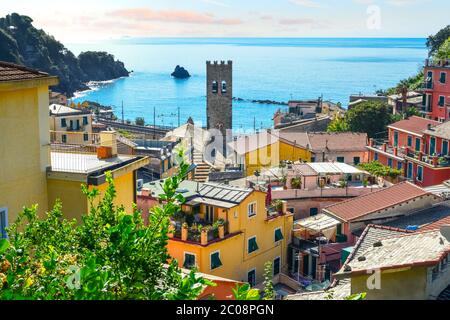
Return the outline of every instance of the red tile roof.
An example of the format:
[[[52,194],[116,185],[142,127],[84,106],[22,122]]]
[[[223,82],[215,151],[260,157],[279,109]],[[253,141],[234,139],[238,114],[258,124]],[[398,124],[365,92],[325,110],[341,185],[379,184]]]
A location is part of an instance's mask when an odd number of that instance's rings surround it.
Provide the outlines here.
[[[19,65],[0,61],[0,82],[14,81],[27,80],[42,78],[46,78],[50,77],[49,74],[32,69]]]
[[[358,133],[344,132],[342,133],[309,133],[308,136],[311,150],[315,153],[322,152],[328,149],[330,151],[366,151],[367,141],[367,133]]]
[[[420,232],[424,231],[439,230],[442,226],[446,225],[450,225],[450,216],[446,217],[437,221],[423,227],[419,230]]]
[[[424,131],[428,129],[428,125],[436,126],[441,124],[440,122],[428,119],[423,118],[418,116],[411,116],[410,118],[403,120],[397,122],[390,125],[389,128],[391,128],[399,130],[413,133],[418,135],[422,135]]]
[[[351,221],[389,207],[394,206],[419,197],[432,194],[417,186],[409,182],[402,182],[391,187],[377,191],[332,205],[324,208],[324,211],[344,220],[345,221]]]

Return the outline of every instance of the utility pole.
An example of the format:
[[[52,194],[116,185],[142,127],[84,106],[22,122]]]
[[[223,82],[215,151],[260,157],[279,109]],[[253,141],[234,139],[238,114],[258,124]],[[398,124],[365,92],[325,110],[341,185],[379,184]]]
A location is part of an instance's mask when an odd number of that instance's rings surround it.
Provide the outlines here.
[[[122,124],[124,124],[125,123],[124,118],[124,106],[123,101],[122,99],[122,104],[121,108],[122,112]]]
[[[153,112],[154,110],[153,115],[153,139],[156,140],[156,109],[154,106],[153,110],[154,108]]]

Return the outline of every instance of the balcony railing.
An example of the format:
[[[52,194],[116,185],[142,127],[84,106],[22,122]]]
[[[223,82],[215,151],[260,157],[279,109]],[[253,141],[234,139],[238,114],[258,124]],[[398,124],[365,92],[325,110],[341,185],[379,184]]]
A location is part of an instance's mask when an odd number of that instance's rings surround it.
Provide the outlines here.
[[[218,240],[223,239],[229,234],[229,222],[224,222],[220,224],[212,224],[206,221],[201,221],[192,224],[188,226],[180,221],[172,221],[173,232],[171,236],[172,238],[183,241],[197,243],[197,244],[206,245],[211,242]]]
[[[450,68],[450,59],[443,59],[439,60],[433,59],[426,59],[425,62],[425,67],[441,67]]]

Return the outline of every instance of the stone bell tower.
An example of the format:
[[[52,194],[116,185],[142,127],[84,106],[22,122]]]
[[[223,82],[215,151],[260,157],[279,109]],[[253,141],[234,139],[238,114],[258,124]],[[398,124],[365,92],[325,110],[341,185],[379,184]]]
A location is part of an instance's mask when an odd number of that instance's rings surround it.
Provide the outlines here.
[[[227,139],[227,130],[232,130],[232,100],[233,96],[232,75],[232,61],[224,62],[226,61],[216,62],[207,61],[207,129],[217,129],[221,131],[224,138],[224,149],[223,154],[226,155],[226,144],[231,137],[231,136]]]

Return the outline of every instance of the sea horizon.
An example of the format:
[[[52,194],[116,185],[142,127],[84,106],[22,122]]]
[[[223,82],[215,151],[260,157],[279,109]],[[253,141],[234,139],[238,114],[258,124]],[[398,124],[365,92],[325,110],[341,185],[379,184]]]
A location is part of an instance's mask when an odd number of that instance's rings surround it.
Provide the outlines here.
[[[316,99],[322,96],[326,100],[347,106],[350,94],[370,94],[396,85],[400,80],[415,75],[427,57],[426,38],[398,38],[376,37],[372,38],[344,37],[335,38],[331,37],[270,37],[158,37],[154,38],[134,38],[106,41],[88,44],[70,44],[66,46],[76,54],[89,50],[110,52],[118,59],[124,62],[127,69],[134,72],[131,77],[101,84],[77,98],[75,102],[89,100],[111,106],[117,112],[124,101],[125,118],[132,121],[137,117],[144,117],[147,123],[153,123],[153,108],[157,109],[156,123],[160,125],[178,126],[178,108],[182,124],[191,116],[199,125],[206,125],[206,61],[232,60],[234,69],[233,96],[246,100],[233,102],[233,128],[245,130],[253,129],[255,121],[258,129],[272,127],[271,115],[281,106],[250,103],[251,100],[267,100],[286,102],[291,99]],[[170,75],[177,64],[191,72],[192,77],[186,80],[173,79]]]

